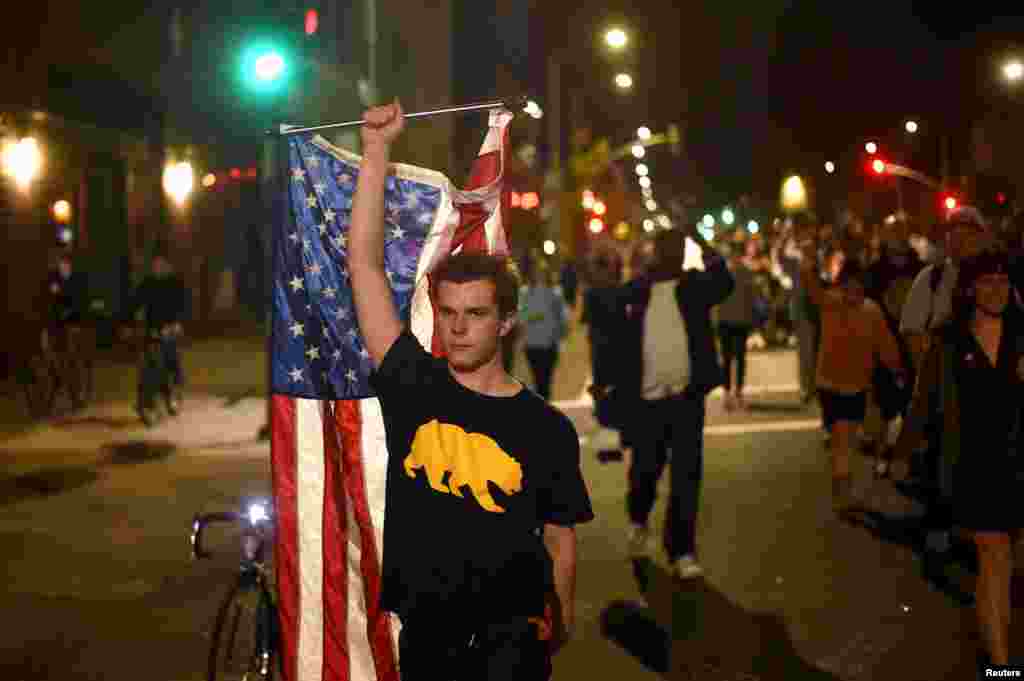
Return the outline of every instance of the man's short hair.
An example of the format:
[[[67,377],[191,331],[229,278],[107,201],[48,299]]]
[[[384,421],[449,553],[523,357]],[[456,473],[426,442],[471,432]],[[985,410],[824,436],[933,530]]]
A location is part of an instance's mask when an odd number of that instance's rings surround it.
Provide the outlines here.
[[[441,262],[430,275],[432,297],[436,295],[440,282],[463,283],[484,280],[491,281],[495,287],[495,295],[500,317],[505,318],[515,315],[518,309],[520,278],[516,268],[510,259],[504,256],[476,253],[460,253],[450,256]]]

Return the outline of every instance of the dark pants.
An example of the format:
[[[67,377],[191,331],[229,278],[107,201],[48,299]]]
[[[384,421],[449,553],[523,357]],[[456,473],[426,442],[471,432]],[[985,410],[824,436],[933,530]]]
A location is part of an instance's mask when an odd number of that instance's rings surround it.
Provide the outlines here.
[[[434,681],[439,678],[449,681],[546,681],[550,678],[552,669],[548,642],[539,639],[538,626],[522,618],[503,623],[493,623],[473,628],[459,628],[453,618],[440,615],[437,619],[420,623],[404,620],[399,639],[399,655],[400,677],[402,681]]]
[[[554,369],[558,356],[558,346],[548,348],[538,347],[527,347],[525,352],[535,379],[537,391],[545,400],[549,400]]]
[[[732,391],[732,383],[731,370],[734,358],[737,366],[736,377],[736,387],[738,392],[742,391],[745,380],[747,341],[752,329],[751,325],[722,322],[718,325],[725,375],[725,388],[727,392]]]
[[[154,399],[157,393],[162,393],[169,399],[174,386],[180,387],[184,385],[184,377],[177,340],[173,337],[166,337],[156,341],[147,341],[147,346],[143,356],[139,371],[138,408],[150,409],[154,407]]]
[[[672,450],[670,497],[666,517],[664,543],[669,557],[674,560],[686,554],[695,553],[696,543],[696,526],[702,478],[703,431],[705,414],[705,395],[688,393],[653,401],[641,400],[637,407],[635,427],[631,432],[634,445],[633,461],[629,472],[628,513],[633,524],[646,525],[655,502],[657,485],[668,459],[668,448]]]

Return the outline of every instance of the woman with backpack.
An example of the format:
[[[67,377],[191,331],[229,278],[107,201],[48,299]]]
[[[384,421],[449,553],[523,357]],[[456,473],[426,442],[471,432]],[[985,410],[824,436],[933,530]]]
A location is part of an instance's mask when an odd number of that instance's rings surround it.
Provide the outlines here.
[[[977,549],[978,575],[975,592],[976,612],[988,663],[1006,665],[1009,659],[1010,586],[1013,569],[1012,548],[1024,524],[1024,507],[1019,503],[1024,490],[1024,438],[1021,433],[1024,402],[1024,314],[1012,301],[1007,254],[999,251],[989,251],[962,261],[954,294],[952,318],[928,336],[909,413],[894,452],[899,461],[906,462],[930,429],[940,442],[940,494],[949,502],[955,524],[968,531]]]

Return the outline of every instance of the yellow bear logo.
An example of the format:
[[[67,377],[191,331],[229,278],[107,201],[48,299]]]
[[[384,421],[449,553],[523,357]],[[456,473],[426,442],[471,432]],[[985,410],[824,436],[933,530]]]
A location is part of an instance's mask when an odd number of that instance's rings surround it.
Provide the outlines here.
[[[454,424],[444,424],[433,420],[419,427],[414,438],[410,454],[404,459],[404,470],[408,476],[414,478],[418,469],[424,469],[431,488],[446,494],[451,493],[462,499],[461,487],[467,485],[481,507],[490,512],[503,513],[507,510],[496,504],[488,488],[488,482],[493,482],[506,494],[518,493],[522,488],[522,469],[518,462],[502,450],[492,438],[479,433],[469,433]],[[446,473],[451,473],[446,486],[443,481]]]

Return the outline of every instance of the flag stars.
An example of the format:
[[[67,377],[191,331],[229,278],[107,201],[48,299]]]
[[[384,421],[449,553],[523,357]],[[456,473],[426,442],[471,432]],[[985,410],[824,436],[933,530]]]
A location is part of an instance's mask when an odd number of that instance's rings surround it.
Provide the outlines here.
[[[306,351],[305,355],[312,361],[320,358],[320,351],[318,346],[312,346]]]
[[[307,238],[303,238],[303,246],[305,250],[311,250],[312,245],[311,241]]]
[[[289,327],[292,334],[294,338],[304,335],[304,327],[302,323],[295,322]]]
[[[306,196],[306,201],[308,208],[315,208],[317,204],[317,197],[312,194]]]
[[[330,299],[335,299],[337,291],[334,287],[328,287],[322,290],[322,294],[325,298]]]
[[[327,231],[327,227],[326,225],[321,223],[322,224],[317,225],[317,229],[318,229],[320,235],[322,236],[326,235]]]
[[[397,226],[392,230],[391,235],[394,240],[402,240],[405,236],[405,231],[399,226]]]
[[[342,354],[341,349],[337,349],[333,352],[332,357],[334,361],[340,361]]]
[[[295,276],[290,280],[289,284],[292,288],[294,293],[304,289],[304,282],[299,277]]]
[[[347,248],[347,234],[340,234],[334,238],[333,242],[337,248],[342,249]]]
[[[299,368],[294,368],[289,372],[292,382],[301,382],[303,379],[303,370]]]
[[[333,209],[328,208],[324,212],[324,219],[328,222],[334,221],[336,214]]]
[[[370,355],[365,347],[361,347],[358,353],[361,358],[365,360],[368,359]]]
[[[388,280],[391,285],[394,285],[395,281],[395,273],[391,270],[386,270],[386,276]]]
[[[295,168],[292,172],[293,172],[293,180],[299,182],[303,182],[305,178],[306,173],[303,169],[299,168]]]

